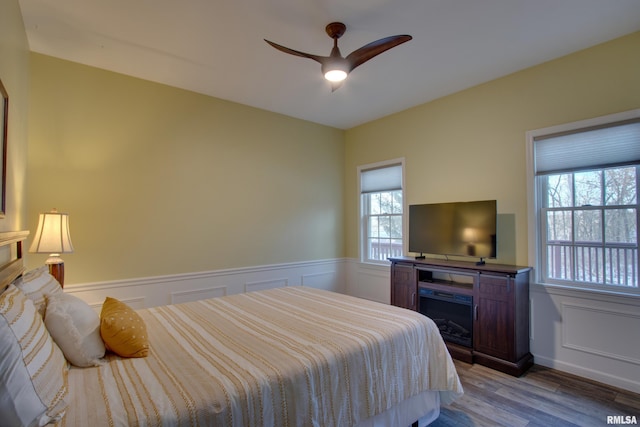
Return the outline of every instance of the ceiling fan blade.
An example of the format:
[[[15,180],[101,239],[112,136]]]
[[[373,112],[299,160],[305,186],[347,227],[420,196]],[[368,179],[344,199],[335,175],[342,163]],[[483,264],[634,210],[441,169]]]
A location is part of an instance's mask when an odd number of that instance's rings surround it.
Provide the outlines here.
[[[289,54],[297,56],[311,59],[322,64],[327,60],[327,57],[316,55],[311,54],[291,49],[280,45],[270,41],[266,39],[263,40],[276,49]]]
[[[350,65],[350,69],[352,70],[365,62],[382,53],[394,47],[411,40],[413,36],[407,35],[396,35],[377,40],[366,45],[354,51],[347,56],[346,59]]]

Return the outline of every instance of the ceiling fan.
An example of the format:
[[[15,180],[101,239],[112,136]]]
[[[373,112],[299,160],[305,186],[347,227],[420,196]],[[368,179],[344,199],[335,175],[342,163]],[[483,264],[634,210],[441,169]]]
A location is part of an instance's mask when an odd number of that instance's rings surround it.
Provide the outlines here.
[[[268,44],[281,51],[293,55],[308,58],[313,60],[321,64],[321,70],[325,78],[331,82],[332,92],[339,88],[347,77],[348,73],[365,62],[385,51],[412,39],[411,35],[396,35],[377,40],[366,45],[354,51],[345,57],[342,57],[338,46],[338,39],[346,32],[346,25],[340,22],[334,22],[327,25],[325,29],[328,35],[333,39],[334,43],[333,47],[329,56],[321,56],[294,50],[264,39]]]

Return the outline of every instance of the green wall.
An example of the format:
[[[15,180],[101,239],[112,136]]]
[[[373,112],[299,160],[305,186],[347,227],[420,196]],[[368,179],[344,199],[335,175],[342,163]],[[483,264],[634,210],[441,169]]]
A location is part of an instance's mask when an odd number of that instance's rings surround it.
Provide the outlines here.
[[[358,225],[357,166],[402,157],[406,158],[406,204],[493,199],[498,200],[498,262],[528,265],[527,224],[527,201],[525,133],[529,130],[640,108],[640,33],[635,33],[457,93],[347,131],[345,167],[346,251],[348,257],[358,258]]]
[[[37,54],[30,55],[30,84],[28,182],[29,229],[34,229],[38,213],[55,207],[71,214],[71,228],[76,252],[65,256],[67,284],[343,257],[358,258],[358,223],[357,166],[402,157],[406,159],[406,200],[407,204],[497,198],[499,214],[499,262],[528,264],[525,131],[640,107],[640,32],[629,35],[366,124],[346,132],[174,88]],[[45,256],[28,255],[30,268],[43,263]]]
[[[344,131],[307,122],[175,88],[33,53],[31,57],[31,82],[28,173],[29,227],[35,229],[38,213],[54,208],[70,214],[70,226],[76,253],[65,255],[66,283],[80,283],[344,257],[343,216]],[[43,263],[45,255],[28,255],[30,268]]]
[[[20,10],[18,0],[1,0],[0,5],[0,78],[9,96],[8,134],[6,184],[6,215],[0,219],[0,231],[11,231],[27,229],[27,210],[25,190],[26,185],[28,96],[29,92],[29,53],[28,44]]]

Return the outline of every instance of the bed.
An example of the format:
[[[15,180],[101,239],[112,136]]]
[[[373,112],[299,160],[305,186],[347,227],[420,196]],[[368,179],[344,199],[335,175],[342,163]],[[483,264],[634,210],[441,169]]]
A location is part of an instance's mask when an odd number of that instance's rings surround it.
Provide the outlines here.
[[[285,287],[134,311],[144,323],[148,337],[148,354],[144,357],[124,357],[108,352],[97,366],[83,368],[72,366],[64,371],[66,407],[44,419],[58,426],[313,426],[408,426],[417,421],[424,426],[438,417],[440,404],[452,402],[463,393],[455,368],[437,329],[432,321],[416,312],[327,291],[306,287]],[[56,400],[51,403],[59,408],[64,405]]]

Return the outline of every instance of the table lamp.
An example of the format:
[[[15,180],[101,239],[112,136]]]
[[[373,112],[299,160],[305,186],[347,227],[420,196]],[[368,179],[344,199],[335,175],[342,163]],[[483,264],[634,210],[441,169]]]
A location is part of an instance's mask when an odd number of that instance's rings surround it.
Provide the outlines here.
[[[55,208],[50,212],[39,214],[39,221],[32,244],[29,250],[32,253],[46,253],[50,254],[49,258],[44,263],[49,266],[49,273],[64,287],[64,262],[60,256],[63,253],[71,253],[74,251],[70,236],[69,225],[69,215],[66,213],[60,213]]]

